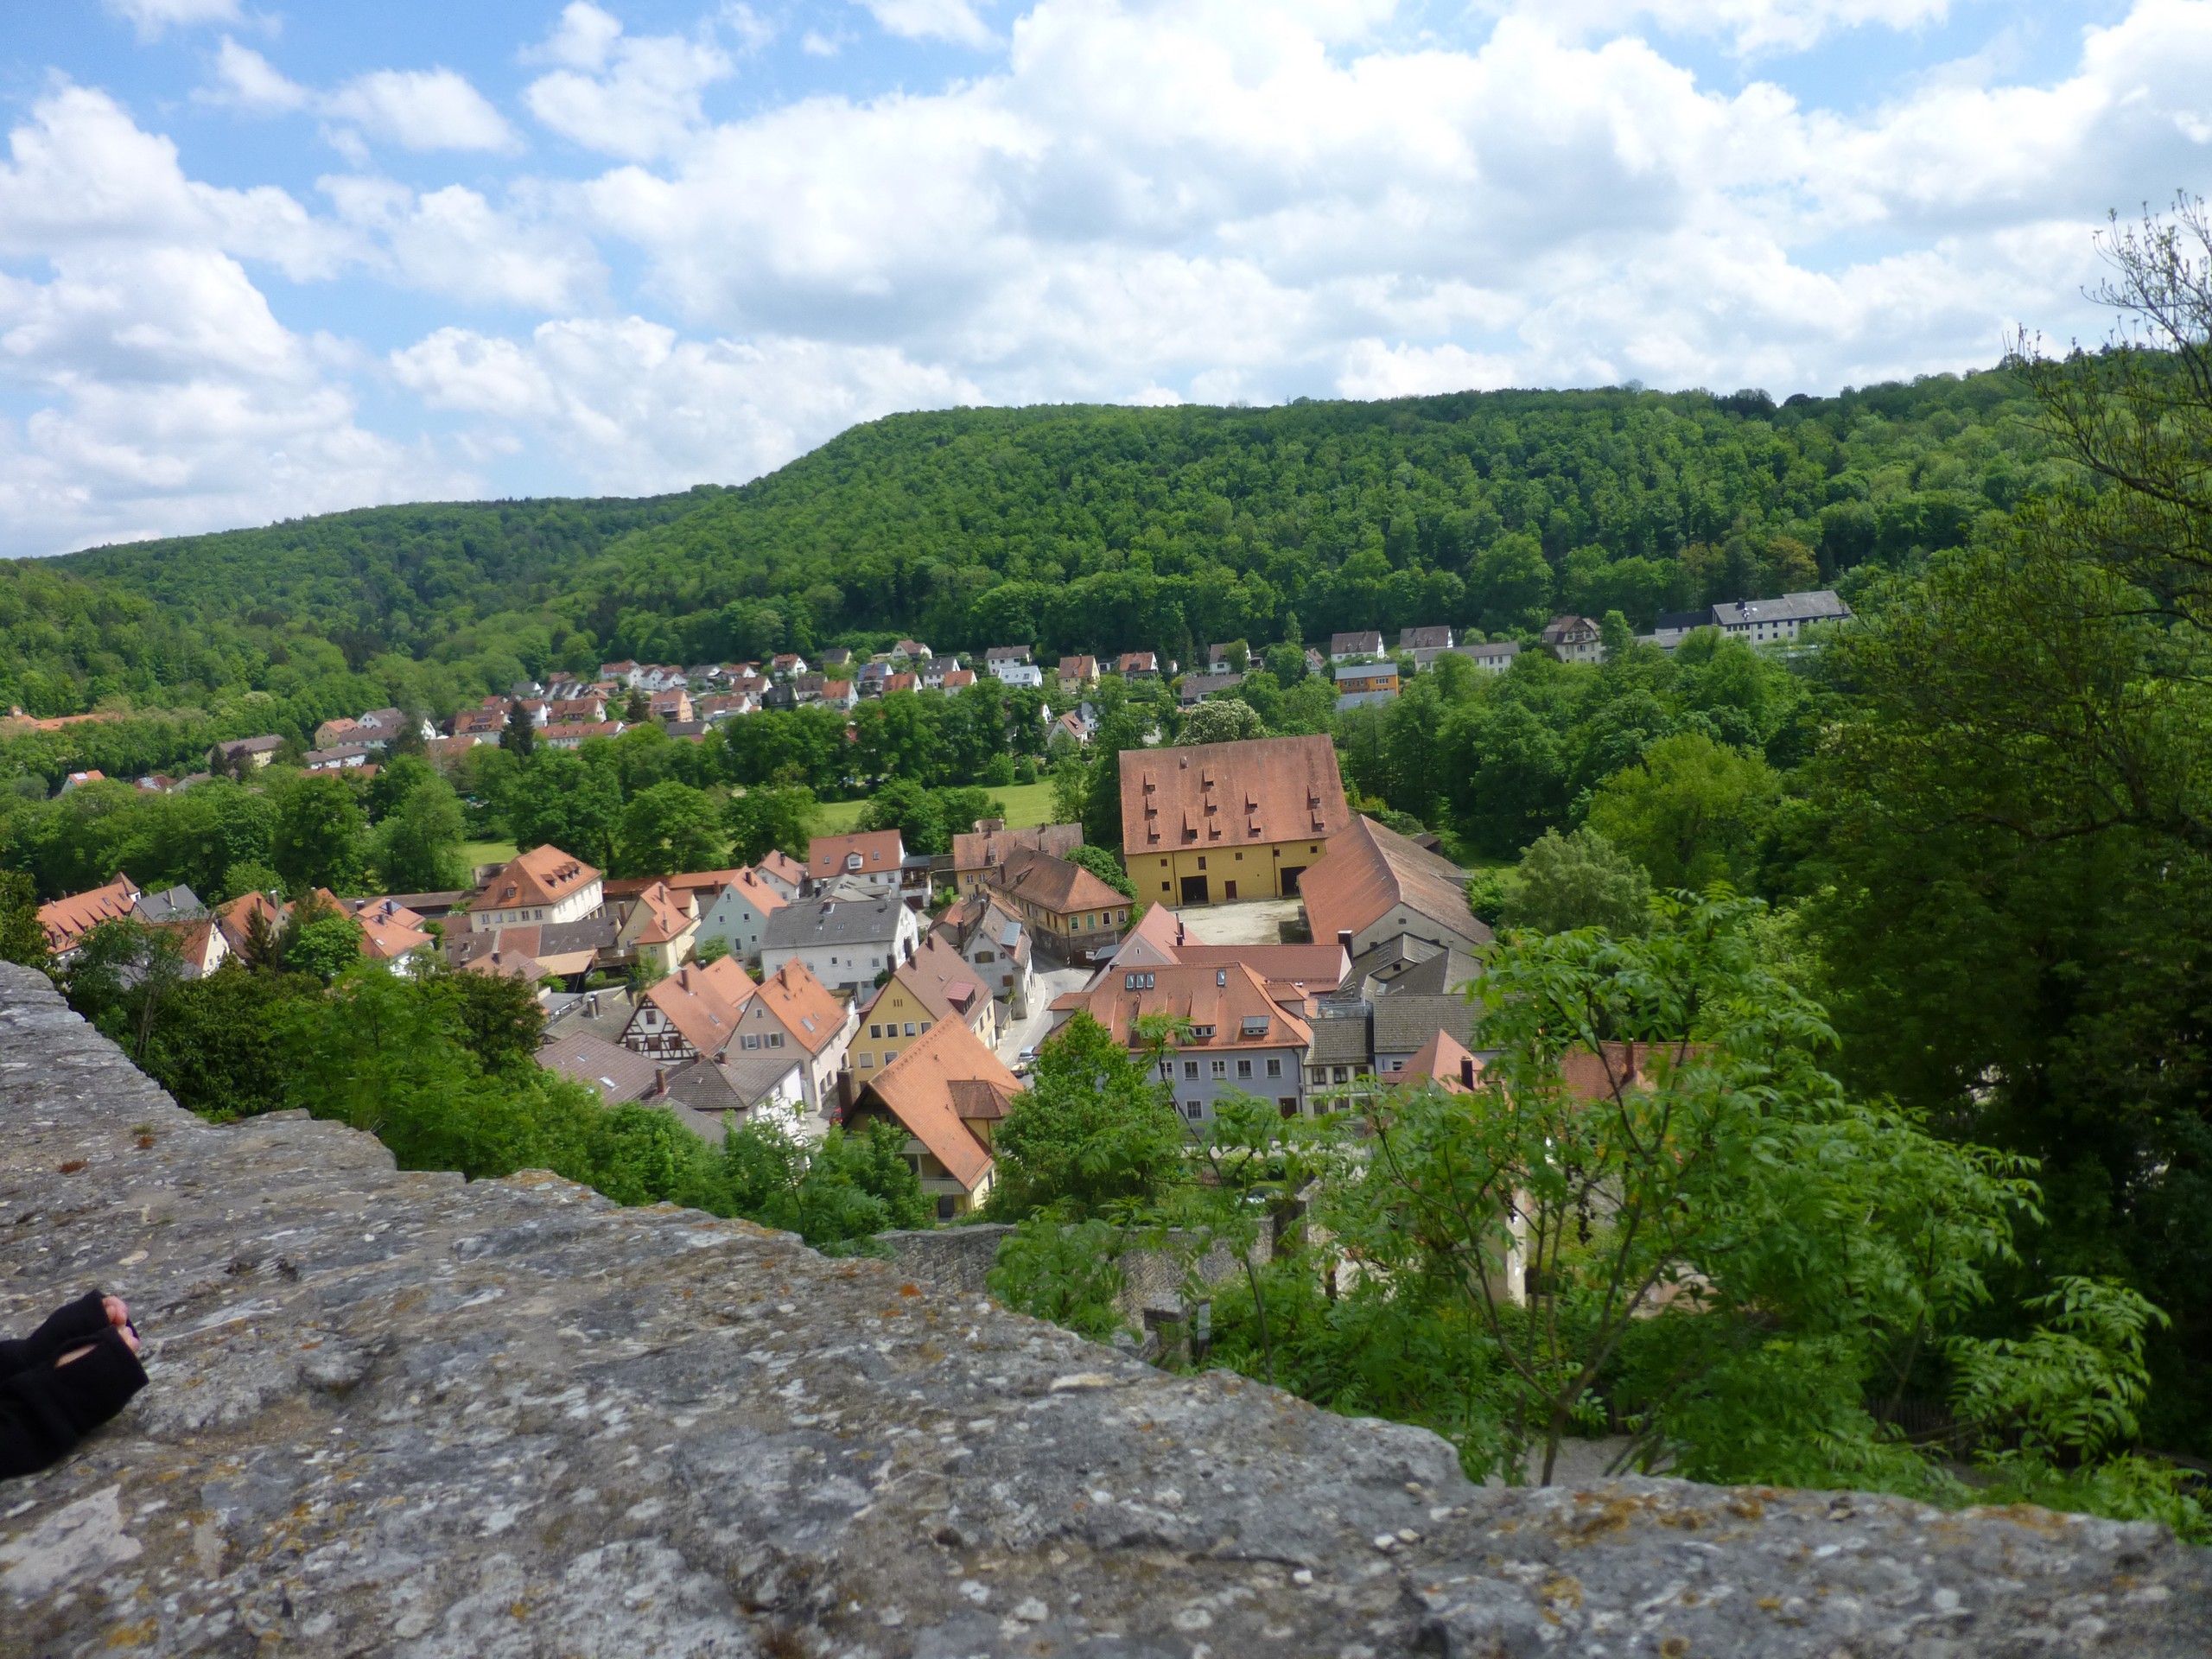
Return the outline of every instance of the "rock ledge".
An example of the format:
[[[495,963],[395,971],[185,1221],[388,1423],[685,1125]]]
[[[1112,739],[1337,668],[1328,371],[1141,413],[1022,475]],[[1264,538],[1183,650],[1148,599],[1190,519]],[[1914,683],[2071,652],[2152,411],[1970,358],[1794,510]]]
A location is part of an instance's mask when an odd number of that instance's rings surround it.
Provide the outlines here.
[[[629,1211],[543,1173],[491,1183],[397,1172],[373,1139],[289,1114],[216,1128],[182,1112],[29,972],[0,964],[0,1332],[96,1283],[130,1297],[147,1335],[152,1385],[127,1414],[53,1471],[0,1485],[0,1654],[548,1655],[1105,1656],[1652,1655],[2203,1655],[2212,1622],[2212,1563],[2159,1530],[2021,1510],[1949,1515],[1885,1498],[1630,1480],[1592,1490],[1485,1492],[1466,1484],[1443,1442],[1411,1428],[1341,1419],[1232,1376],[1170,1377],[969,1294],[923,1289],[887,1263],[825,1261],[787,1236],[669,1208]]]

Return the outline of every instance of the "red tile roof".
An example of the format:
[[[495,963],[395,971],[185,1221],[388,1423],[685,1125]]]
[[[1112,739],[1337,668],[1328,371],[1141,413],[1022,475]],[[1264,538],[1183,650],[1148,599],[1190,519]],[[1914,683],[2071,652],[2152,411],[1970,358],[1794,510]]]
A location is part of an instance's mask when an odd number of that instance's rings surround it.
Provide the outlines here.
[[[1358,933],[1400,904],[1476,944],[1489,943],[1494,935],[1468,908],[1464,874],[1454,865],[1372,819],[1362,816],[1331,843],[1325,855],[1305,872],[1299,886],[1314,940],[1332,940],[1343,932]]]
[[[598,870],[549,843],[535,848],[512,861],[477,893],[471,910],[505,910],[522,906],[553,906],[601,877]]]
[[[113,881],[98,888],[54,900],[38,908],[38,918],[46,933],[49,947],[55,951],[69,950],[90,930],[105,921],[127,918],[132,912],[140,890],[127,875],[120,875]]]
[[[1468,1093],[1467,1079],[1479,1078],[1483,1064],[1451,1033],[1440,1029],[1405,1066],[1402,1071],[1386,1074],[1389,1081],[1395,1083],[1431,1079],[1449,1092]]]
[[[1186,1051],[1310,1046],[1312,1030],[1304,1019],[1280,1007],[1260,976],[1243,964],[1192,965],[1175,964],[1127,969],[1110,963],[1089,988],[1054,1000],[1053,1007],[1080,1007],[1126,1045],[1141,1017],[1161,1013],[1187,1022],[1199,1033],[1179,1046]]]
[[[963,1109],[989,1103],[1000,1109],[988,1116],[1003,1116],[1004,1104],[1020,1092],[1021,1084],[982,1041],[957,1019],[938,1021],[867,1084],[861,1096],[862,1109],[874,1102],[906,1128],[969,1193],[976,1191],[993,1169],[992,1154],[965,1122]]]
[[[1057,916],[1125,908],[1133,902],[1084,867],[1047,854],[1016,849],[987,874],[987,882],[999,890]]]
[[[1125,749],[1119,757],[1124,850],[1128,855],[1334,837],[1351,823],[1333,745],[1325,735],[1306,735],[1163,749]]]
[[[808,869],[817,880],[825,880],[842,874],[897,874],[905,855],[900,831],[892,830],[811,838],[809,848]],[[848,861],[855,855],[861,861],[848,870]]]
[[[956,874],[1002,863],[1015,849],[1044,853],[1062,858],[1084,841],[1081,825],[1070,823],[956,834],[953,837],[952,859]]]

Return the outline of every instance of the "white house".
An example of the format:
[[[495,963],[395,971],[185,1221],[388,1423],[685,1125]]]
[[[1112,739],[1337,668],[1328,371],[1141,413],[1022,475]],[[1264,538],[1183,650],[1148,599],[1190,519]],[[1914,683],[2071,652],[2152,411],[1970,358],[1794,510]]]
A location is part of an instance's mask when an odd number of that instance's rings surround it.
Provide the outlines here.
[[[510,861],[474,896],[467,916],[469,930],[475,931],[525,925],[571,923],[600,914],[603,905],[603,887],[600,871],[548,843],[536,848]]]
[[[1011,687],[1041,688],[1044,682],[1043,671],[1032,664],[1001,662],[991,664],[991,671],[1001,683]]]
[[[748,960],[758,959],[761,954],[769,918],[791,901],[787,895],[757,870],[745,868],[715,894],[702,916],[697,938],[701,944],[714,938],[723,942],[732,956]]]
[[[804,966],[824,987],[858,993],[873,986],[878,977],[912,955],[919,941],[919,920],[893,887],[888,890],[841,880],[817,890],[816,895],[788,905],[767,918],[761,954],[762,967],[771,976],[790,963]]]

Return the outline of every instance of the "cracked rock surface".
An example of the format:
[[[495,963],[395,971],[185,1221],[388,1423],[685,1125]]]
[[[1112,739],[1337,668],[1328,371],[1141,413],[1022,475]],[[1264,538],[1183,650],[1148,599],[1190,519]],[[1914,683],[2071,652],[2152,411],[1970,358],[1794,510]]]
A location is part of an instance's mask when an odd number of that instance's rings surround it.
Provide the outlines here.
[[[486,1182],[400,1173],[372,1138],[290,1114],[212,1128],[181,1110],[30,973],[0,963],[0,1330],[16,1332],[94,1284],[130,1298],[146,1342],[150,1388],[60,1466],[0,1485],[0,1652],[467,1656],[1176,1656],[1579,1655],[1735,1656],[2205,1655],[2212,1626],[2212,1563],[2158,1529],[2018,1510],[1945,1513],[1886,1498],[1628,1480],[1592,1488],[1485,1492],[1463,1480],[1449,1447],[1424,1431],[1338,1417],[1235,1376],[1172,1377],[972,1295],[923,1289],[887,1262],[826,1261],[788,1236],[667,1207],[626,1211],[550,1175]]]

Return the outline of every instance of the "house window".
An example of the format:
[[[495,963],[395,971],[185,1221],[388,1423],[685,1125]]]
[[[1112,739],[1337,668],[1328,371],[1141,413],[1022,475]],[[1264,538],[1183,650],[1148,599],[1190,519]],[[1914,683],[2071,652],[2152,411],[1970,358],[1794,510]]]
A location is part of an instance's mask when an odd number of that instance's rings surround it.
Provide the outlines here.
[[[873,1058],[871,1054],[864,1052],[860,1054],[858,1063],[861,1069],[873,1069]]]
[[[1282,1063],[1280,1058],[1269,1058],[1266,1064],[1266,1075],[1273,1079],[1282,1076]]]
[[[1215,1058],[1211,1063],[1211,1075],[1217,1077],[1224,1077],[1227,1074],[1227,1061],[1223,1058]]]
[[[1201,871],[1205,871],[1207,865],[1205,855],[1198,855],[1198,868]]]
[[[1333,1081],[1339,1084],[1346,1083],[1350,1080],[1349,1069],[1344,1066],[1339,1065],[1333,1068]]]
[[[1162,868],[1167,868],[1168,863],[1168,860],[1163,857],[1160,861]]]
[[[1251,1078],[1254,1075],[1252,1060],[1246,1058],[1239,1058],[1236,1064],[1236,1075],[1240,1080]]]
[[[1160,890],[1164,893],[1168,893],[1172,891],[1171,883],[1163,880]]]
[[[1203,1109],[1201,1102],[1194,1099],[1185,1102],[1185,1114],[1187,1118],[1194,1121],[1202,1117]]]
[[[908,1037],[918,1035],[915,1022],[909,1021],[905,1023],[905,1034]]]
[[[869,1033],[871,1039],[880,1039],[882,1033],[880,1024],[870,1024]]]
[[[921,1033],[926,1033],[931,1027],[931,1022],[927,1020],[920,1021],[920,1030]]]
[[[780,1048],[785,1046],[783,1033],[771,1033],[767,1039],[767,1046],[773,1048]]]
[[[1198,1077],[1199,1071],[1198,1063],[1195,1060],[1186,1060],[1185,1064],[1185,1076],[1186,1079],[1195,1080]]]

